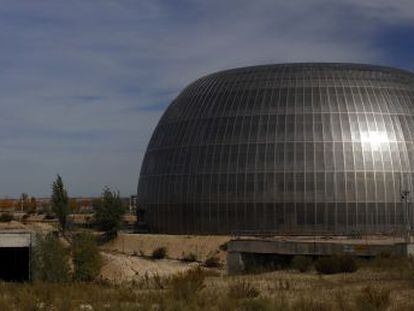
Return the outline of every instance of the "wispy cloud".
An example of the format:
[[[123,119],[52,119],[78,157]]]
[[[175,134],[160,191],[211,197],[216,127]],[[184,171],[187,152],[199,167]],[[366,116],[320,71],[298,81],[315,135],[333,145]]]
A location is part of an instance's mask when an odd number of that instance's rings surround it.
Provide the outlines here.
[[[0,195],[17,195],[23,191],[39,195],[47,195],[54,175],[59,172],[66,178],[71,193],[75,195],[98,194],[104,185],[118,187],[124,195],[135,193],[140,163],[151,133],[164,109],[185,85],[202,75],[226,68],[264,63],[304,61],[342,61],[396,64],[410,68],[414,67],[412,39],[402,30],[414,25],[414,5],[412,1],[353,0],[331,1],[326,0],[258,1],[239,0],[221,1],[184,0],[180,1],[143,0],[95,1],[72,0],[16,1],[3,1],[0,10],[0,101],[0,151]],[[390,47],[387,43],[395,32],[401,37]]]

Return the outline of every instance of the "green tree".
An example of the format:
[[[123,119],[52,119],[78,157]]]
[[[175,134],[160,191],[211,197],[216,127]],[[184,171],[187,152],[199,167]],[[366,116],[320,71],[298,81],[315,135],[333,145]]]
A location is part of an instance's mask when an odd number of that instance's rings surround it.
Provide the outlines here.
[[[114,237],[116,236],[121,224],[122,217],[125,213],[125,209],[123,205],[120,197],[119,192],[112,191],[109,187],[105,187],[103,191],[102,196],[99,200],[94,200],[93,204],[94,212],[95,223],[99,229],[106,232],[108,237]]]
[[[86,282],[95,280],[98,276],[100,272],[102,265],[102,258],[96,243],[96,239],[91,233],[83,232],[76,236],[73,242],[73,253],[74,275],[74,279],[77,281],[86,281]]]
[[[70,281],[69,252],[58,238],[50,233],[45,236],[38,235],[36,238],[36,246],[34,250],[34,258],[33,267],[34,279],[54,283],[65,282]]]
[[[67,217],[70,212],[69,205],[69,201],[68,197],[67,192],[64,186],[63,181],[60,175],[58,175],[52,186],[52,195],[51,200],[52,206],[52,210],[55,214],[59,221],[60,229],[64,234],[66,227]]]

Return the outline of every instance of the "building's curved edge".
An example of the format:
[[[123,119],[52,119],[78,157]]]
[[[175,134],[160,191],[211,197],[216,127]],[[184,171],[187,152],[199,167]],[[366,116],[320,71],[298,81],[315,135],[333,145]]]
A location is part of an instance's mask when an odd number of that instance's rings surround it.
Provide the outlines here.
[[[414,71],[404,69],[385,65],[348,62],[290,62],[286,63],[273,63],[244,66],[221,70],[209,73],[203,75],[199,78],[193,81],[186,85],[184,89],[188,87],[201,80],[208,78],[213,78],[217,76],[235,73],[245,71],[267,68],[288,67],[294,67],[313,66],[318,69],[333,67],[331,68],[340,67],[343,69],[347,67],[350,69],[365,71],[369,70],[374,71],[388,73],[397,73],[410,79],[413,79],[414,83]]]

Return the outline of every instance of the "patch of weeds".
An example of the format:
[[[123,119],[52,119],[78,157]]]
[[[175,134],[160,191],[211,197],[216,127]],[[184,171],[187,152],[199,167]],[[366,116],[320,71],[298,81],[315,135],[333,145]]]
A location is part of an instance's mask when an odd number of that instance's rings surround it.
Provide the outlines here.
[[[349,298],[340,291],[336,291],[338,292],[335,292],[335,301],[336,309],[342,311],[346,311],[351,310],[353,309],[350,303]]]
[[[235,283],[234,283],[229,286],[228,296],[233,299],[254,298],[258,297],[260,295],[260,291],[254,286],[250,283],[246,281],[239,281]]]
[[[312,265],[312,258],[308,256],[295,256],[292,260],[292,264],[291,264],[293,268],[301,272],[302,273],[309,271]]]
[[[238,310],[247,311],[270,311],[281,310],[283,309],[278,309],[276,305],[268,298],[261,298],[257,299],[248,299],[241,302],[239,307]]]
[[[228,247],[228,242],[221,244],[219,247],[220,250],[223,251],[227,251]]]
[[[367,267],[377,271],[391,271],[398,272],[405,276],[407,275],[406,271],[412,271],[413,263],[412,258],[400,256],[396,256],[389,253],[384,252],[372,259],[367,262]]]
[[[273,281],[274,286],[273,289],[278,291],[280,290],[289,291],[292,287],[291,281],[286,279],[277,279]]]
[[[215,256],[210,256],[212,257],[207,258],[204,263],[205,266],[211,268],[218,268],[222,266],[221,262],[219,257]]]
[[[182,260],[182,261],[187,262],[195,262],[197,261],[197,257],[194,253],[190,252],[190,253],[183,255]]]
[[[154,249],[152,253],[152,259],[162,259],[166,258],[167,254],[167,250],[166,247],[159,247],[155,249]]]
[[[327,305],[327,304],[313,299],[308,297],[301,297],[300,299],[295,302],[291,305],[291,310],[300,311],[327,311],[332,309]]]
[[[206,276],[205,272],[199,267],[188,271],[184,273],[180,273],[174,276],[170,280],[170,286],[172,295],[175,299],[189,301],[196,297],[197,294],[205,287],[204,283]]]
[[[336,257],[339,263],[339,272],[346,273],[350,273],[354,272],[358,270],[358,267],[357,262],[354,257],[344,254],[346,255],[337,255]]]
[[[160,274],[156,273],[152,276],[152,282],[154,286],[155,289],[165,289],[166,287],[166,280],[159,275]]]
[[[348,255],[344,255],[334,255],[325,257],[321,257],[316,261],[315,266],[316,271],[321,274],[349,273],[357,271],[358,268],[356,260],[352,257]]]
[[[315,263],[315,268],[318,273],[323,274],[333,274],[338,273],[339,269],[337,260],[331,256],[327,257],[319,257]]]
[[[356,302],[355,300],[357,310],[366,311],[382,311],[387,309],[390,305],[390,289],[382,287],[376,287],[368,286],[363,289],[360,295],[356,297]]]

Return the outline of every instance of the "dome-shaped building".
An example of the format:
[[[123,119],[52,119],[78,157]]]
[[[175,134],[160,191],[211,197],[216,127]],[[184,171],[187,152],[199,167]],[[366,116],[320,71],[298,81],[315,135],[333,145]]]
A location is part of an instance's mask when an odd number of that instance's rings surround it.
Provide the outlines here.
[[[142,165],[138,189],[138,200],[145,209],[145,220],[151,232],[213,234],[223,234],[245,230],[287,233],[319,233],[382,232],[400,230],[414,221],[410,203],[405,204],[401,197],[402,190],[411,190],[414,174],[414,75],[407,71],[371,65],[308,63],[267,65],[226,70],[203,77],[186,87],[171,104],[162,117],[153,134]]]

